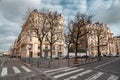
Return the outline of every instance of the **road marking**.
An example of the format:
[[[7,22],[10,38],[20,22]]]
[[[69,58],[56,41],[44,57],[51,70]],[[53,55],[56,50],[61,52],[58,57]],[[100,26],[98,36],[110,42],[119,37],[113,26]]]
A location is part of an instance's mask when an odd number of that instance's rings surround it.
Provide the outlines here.
[[[3,66],[4,62],[4,60],[2,60],[1,66]]]
[[[62,68],[54,69],[45,71],[43,72],[47,72],[46,73],[55,71],[60,70],[67,69],[69,67],[66,67]]]
[[[107,80],[118,80],[119,78],[119,77],[115,75],[111,75]]]
[[[76,70],[68,72],[61,74],[60,74],[52,77],[57,78],[62,77],[76,72],[84,70],[85,69],[79,69],[77,70]]]
[[[7,67],[3,67],[5,68],[2,68],[1,75],[2,76],[6,76],[7,74]]]
[[[100,67],[104,66],[113,62],[118,61],[116,60],[109,62],[103,64],[96,67],[94,68],[96,69]]]
[[[103,73],[102,72],[98,72],[98,73],[91,76],[84,80],[95,80],[100,77]]]
[[[25,66],[20,66],[27,72],[31,72],[32,71]]]
[[[92,72],[92,70],[88,70],[86,71],[85,71],[81,73],[79,73],[66,79],[64,79],[64,80],[77,79],[78,76],[83,76],[81,75],[87,74],[91,72]]]
[[[61,71],[67,71],[72,70],[78,68],[76,67],[72,68],[71,68],[64,70]]]
[[[21,73],[21,71],[16,67],[12,67],[15,73]]]
[[[70,68],[63,70],[62,70],[55,72],[50,73],[47,75],[52,75],[60,72],[72,70],[76,69],[78,67],[73,67],[75,68]]]

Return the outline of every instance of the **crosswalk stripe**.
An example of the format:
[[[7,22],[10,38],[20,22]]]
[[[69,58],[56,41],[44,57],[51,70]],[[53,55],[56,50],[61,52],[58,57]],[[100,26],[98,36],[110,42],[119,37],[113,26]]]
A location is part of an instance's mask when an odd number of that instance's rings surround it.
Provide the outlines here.
[[[91,76],[84,80],[95,80],[100,77],[103,73],[102,72],[98,72],[98,73]]]
[[[70,68],[63,70],[53,72],[48,74],[48,75],[52,75],[60,72],[72,70],[76,69],[78,67],[73,67],[75,68]]]
[[[21,73],[21,71],[16,67],[12,67],[15,73]]]
[[[27,72],[31,72],[32,71],[25,66],[20,66]]]
[[[73,67],[75,68],[69,68],[61,71],[67,71],[77,69],[77,67]]]
[[[5,68],[2,68],[1,76],[6,76],[7,74],[7,67],[3,67]]]
[[[60,70],[67,69],[69,67],[66,67],[62,68],[54,69],[45,71],[43,72],[47,72],[46,73],[55,71]]]
[[[76,74],[75,75],[70,77],[66,79],[63,80],[66,80],[75,79],[79,76],[81,76],[88,73],[92,72],[92,70],[89,70]]]
[[[118,80],[119,78],[119,77],[115,75],[111,75],[107,80]]]
[[[84,70],[85,69],[79,69],[77,70],[76,70],[68,72],[61,74],[60,74],[52,77],[57,78],[62,77],[76,72]]]

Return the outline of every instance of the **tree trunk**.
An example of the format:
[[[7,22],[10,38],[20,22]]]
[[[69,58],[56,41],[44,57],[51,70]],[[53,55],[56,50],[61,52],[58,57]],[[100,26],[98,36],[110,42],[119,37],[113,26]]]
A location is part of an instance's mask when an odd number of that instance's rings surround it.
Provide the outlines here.
[[[40,52],[39,55],[41,59],[42,57],[42,40],[40,43]]]
[[[67,55],[67,59],[69,59],[69,54],[70,44],[68,44],[68,50]]]
[[[52,44],[50,44],[50,59],[52,59]]]
[[[75,57],[74,64],[78,64],[77,54],[78,50],[78,44],[76,44],[75,53]]]
[[[98,52],[98,60],[101,60],[101,56],[100,47],[100,39],[99,38],[100,36],[98,34],[98,44],[97,48]]]

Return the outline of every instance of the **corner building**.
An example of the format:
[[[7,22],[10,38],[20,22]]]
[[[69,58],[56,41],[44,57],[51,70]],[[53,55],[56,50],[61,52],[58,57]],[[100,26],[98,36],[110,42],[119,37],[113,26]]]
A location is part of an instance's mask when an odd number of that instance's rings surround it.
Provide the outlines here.
[[[38,10],[33,10],[28,16],[28,17],[25,23],[23,24],[22,29],[17,39],[16,39],[14,43],[13,50],[14,54],[18,55],[16,56],[27,57],[39,57],[40,48],[39,43],[40,43],[37,37],[37,35],[35,31],[34,33],[34,28],[30,28],[33,26],[39,25],[38,21],[39,22],[43,22],[39,20],[42,20],[37,17],[40,16],[38,17],[42,16],[41,17],[45,15],[46,14],[43,14],[37,11]],[[59,16],[58,14],[57,19],[56,21],[59,22],[60,25],[57,25],[55,31],[56,29],[56,32],[60,33],[54,37],[56,38],[60,38],[54,43],[52,51],[53,54],[51,55],[54,57],[59,57],[64,55],[64,25],[63,18],[60,14]],[[44,37],[42,45],[42,56],[45,57],[50,57],[50,45],[48,41],[47,42],[46,37]],[[33,20],[31,23],[31,18],[33,18]],[[50,32],[46,33],[49,35],[50,35]],[[31,24],[32,22],[32,26]]]

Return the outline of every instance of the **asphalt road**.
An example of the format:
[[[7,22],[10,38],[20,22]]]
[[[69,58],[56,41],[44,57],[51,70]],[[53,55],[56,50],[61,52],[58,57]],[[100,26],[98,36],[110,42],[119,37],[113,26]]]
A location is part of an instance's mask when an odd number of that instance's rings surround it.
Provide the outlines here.
[[[42,72],[41,69],[37,68],[36,67],[23,64],[22,62],[16,59],[7,58],[1,59],[0,60],[0,80],[52,80],[49,78],[52,78],[54,80],[120,80],[120,67],[119,69],[120,63],[120,57],[111,58],[110,59],[97,62],[89,63],[90,64],[80,65],[79,67],[79,65],[71,67],[65,67],[54,69],[44,69]]]
[[[42,71],[38,69],[38,68],[30,66],[26,64],[25,64],[17,59],[11,58],[2,58],[4,59],[0,59],[0,80],[42,80],[47,79],[45,80],[50,80],[50,78],[45,76],[45,75],[40,72]]]
[[[107,60],[96,62],[88,64],[83,65],[81,66],[67,67],[55,69],[45,70],[44,72],[48,75],[52,77],[56,80],[120,80],[120,58],[113,57],[115,58],[111,58]]]

